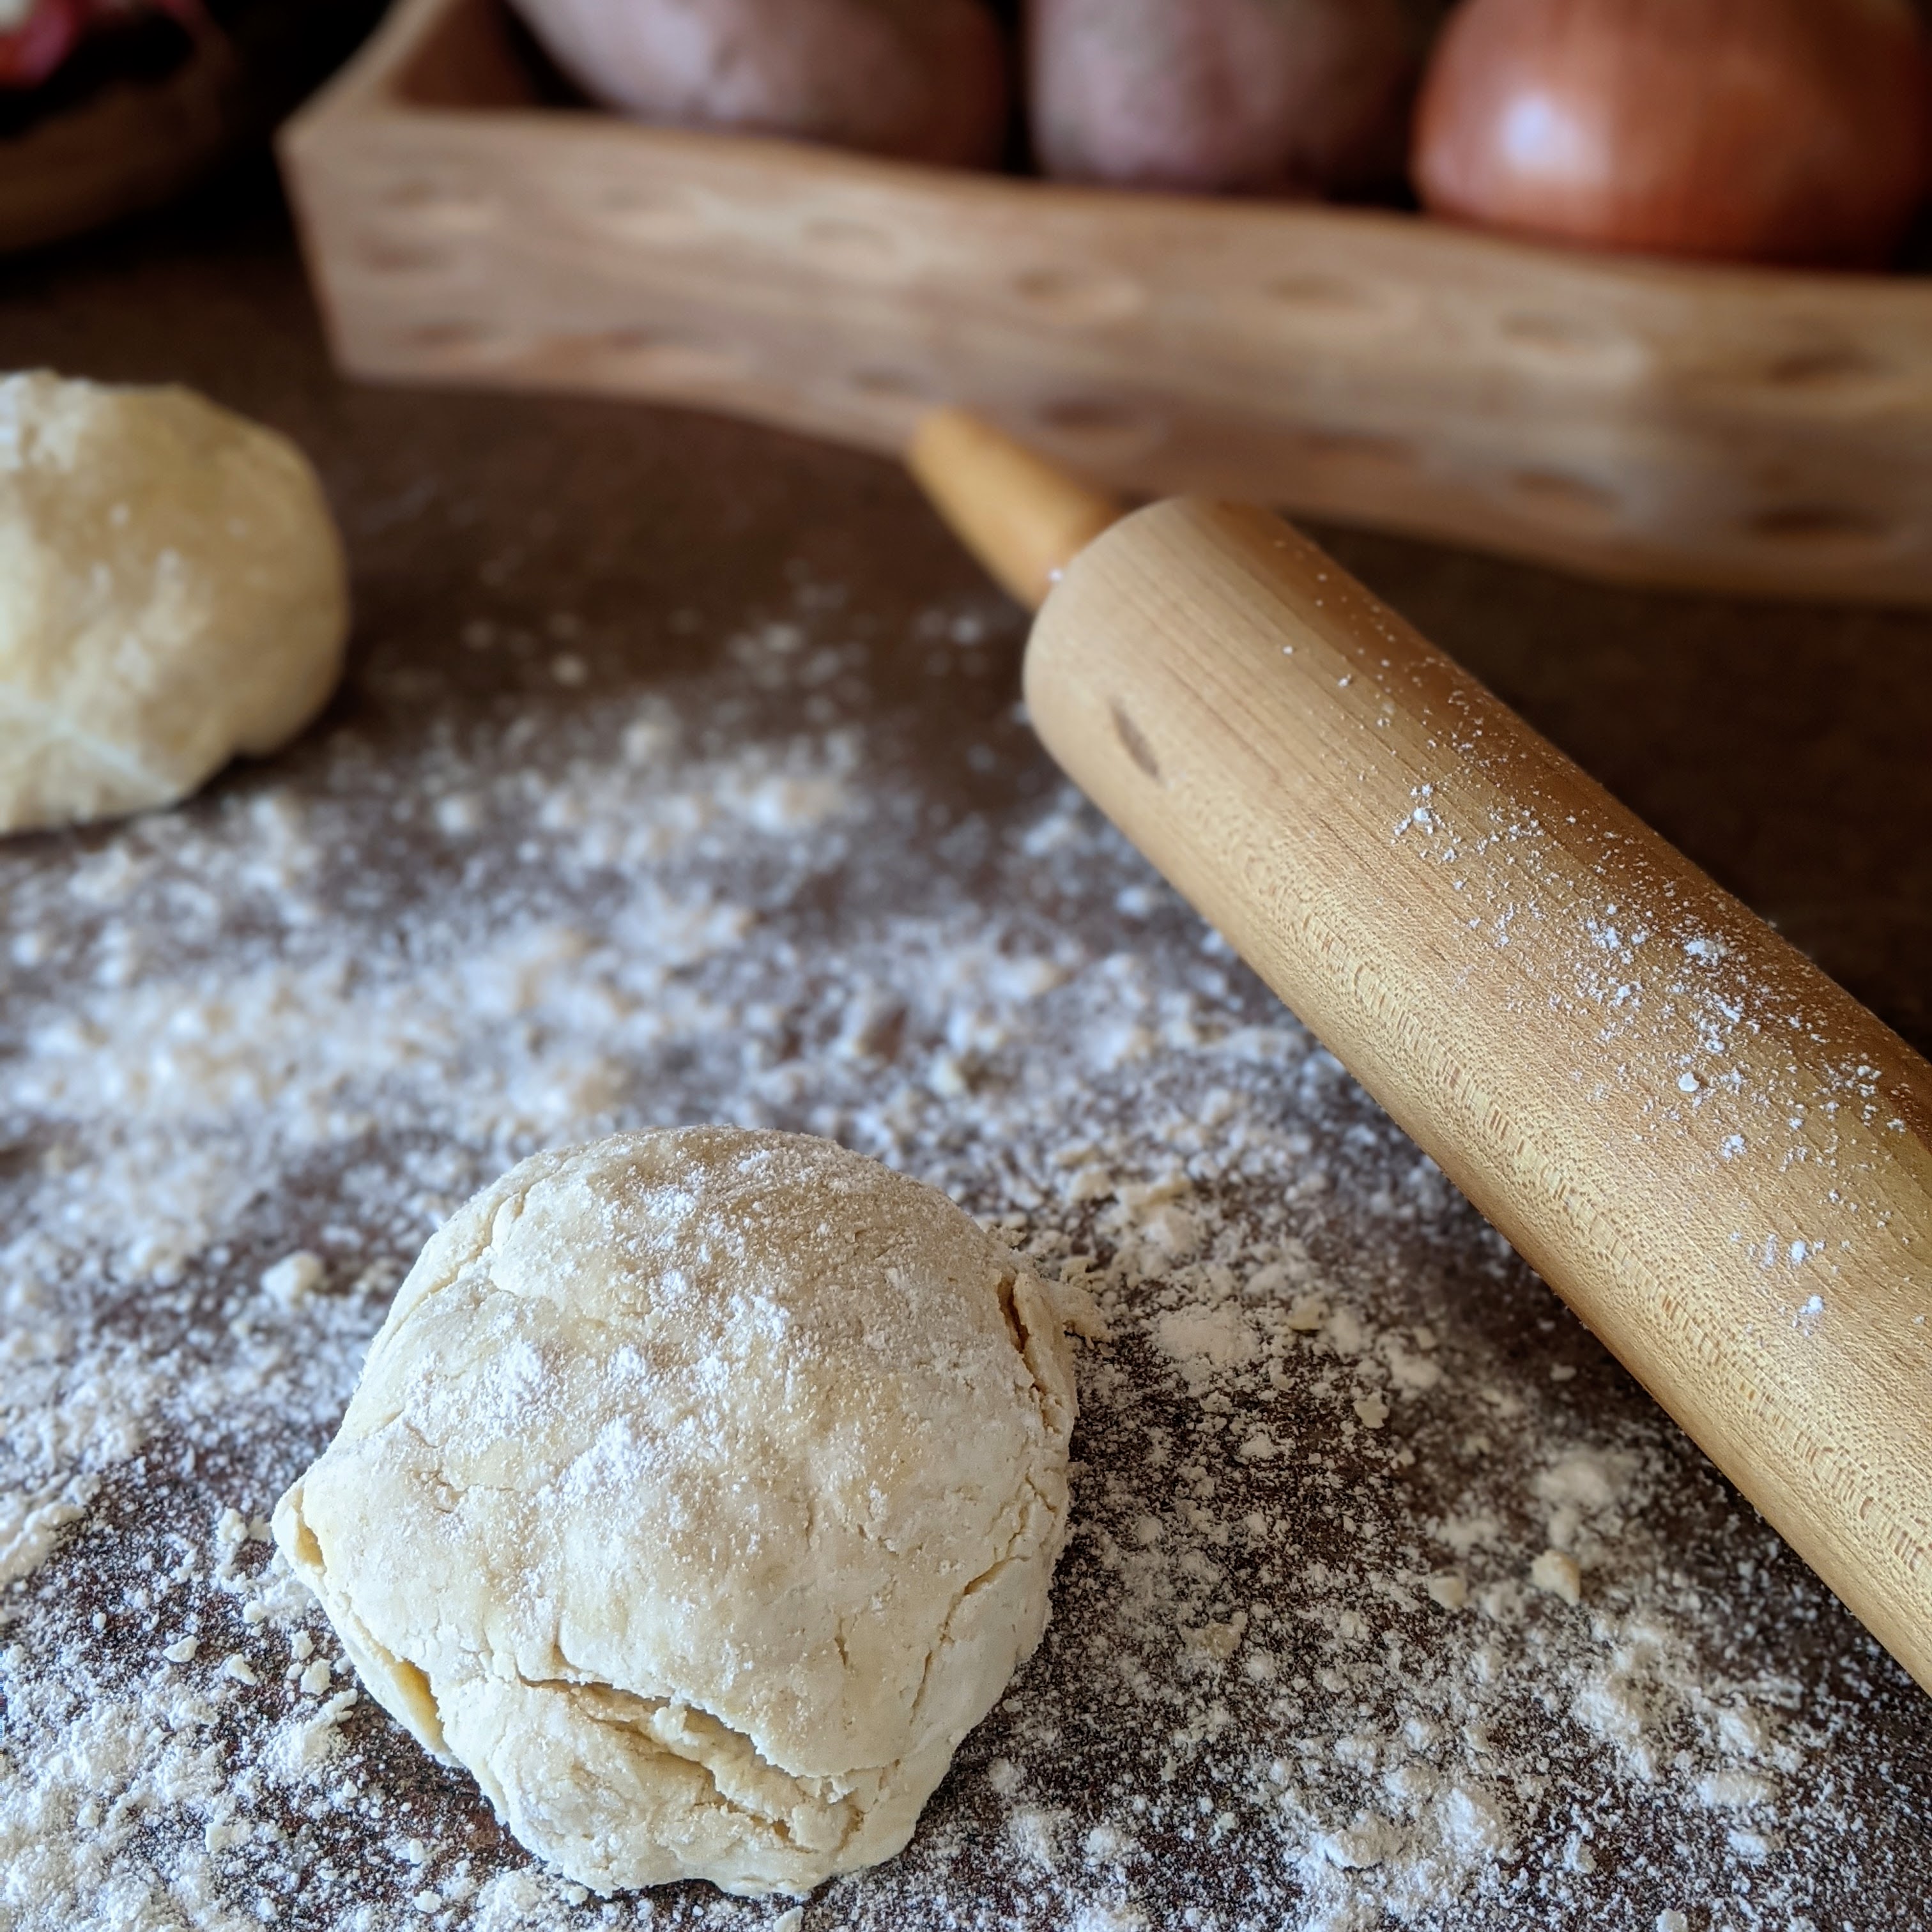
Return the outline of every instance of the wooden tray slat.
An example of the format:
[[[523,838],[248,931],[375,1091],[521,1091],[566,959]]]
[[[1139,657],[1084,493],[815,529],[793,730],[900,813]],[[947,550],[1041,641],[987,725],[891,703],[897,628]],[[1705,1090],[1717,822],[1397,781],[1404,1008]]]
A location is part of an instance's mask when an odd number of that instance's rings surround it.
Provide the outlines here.
[[[284,132],[283,154],[338,360],[352,373],[385,380],[602,392],[712,407],[882,450],[898,448],[920,410],[940,400],[968,404],[1116,489],[1234,494],[1312,514],[1447,538],[1618,579],[1772,595],[1932,604],[1932,282],[1658,264],[1540,249],[1396,214],[1103,191],[902,166],[820,148],[650,128],[591,111],[539,106],[492,0],[406,0],[353,68]]]

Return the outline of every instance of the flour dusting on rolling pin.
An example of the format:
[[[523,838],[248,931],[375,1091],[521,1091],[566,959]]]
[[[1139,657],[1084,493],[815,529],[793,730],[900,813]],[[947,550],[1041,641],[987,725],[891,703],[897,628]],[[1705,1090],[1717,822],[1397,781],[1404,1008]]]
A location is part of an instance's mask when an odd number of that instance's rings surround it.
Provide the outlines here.
[[[1568,1302],[1920,1682],[1932,1680],[1932,1066],[1316,548],[1276,518],[1256,508],[1181,500],[1144,508],[1063,559],[1028,646],[1026,700],[1042,738],[1070,775],[1238,950]],[[970,501],[987,470],[984,430],[944,415],[922,431],[914,466],[960,529],[984,536]],[[1063,485],[1046,494],[1056,527],[1075,528]],[[1026,521],[1008,471],[1004,526]]]

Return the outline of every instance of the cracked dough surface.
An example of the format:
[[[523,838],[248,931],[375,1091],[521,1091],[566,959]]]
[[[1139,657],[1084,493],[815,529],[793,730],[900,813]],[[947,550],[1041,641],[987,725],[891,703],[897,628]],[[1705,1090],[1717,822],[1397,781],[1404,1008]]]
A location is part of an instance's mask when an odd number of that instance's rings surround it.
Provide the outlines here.
[[[424,1248],[376,1340],[337,1439],[278,1506],[277,1543],[320,1596],[368,1688],[436,1756],[467,1766],[519,1839],[578,1881],[603,1892],[700,1876],[737,1893],[798,1892],[899,1850],[958,1745],[1040,1640],[1068,1514],[1067,1452],[1076,1394],[1062,1309],[1011,1251],[937,1191],[820,1139],[704,1126],[627,1135],[526,1160],[458,1211]]]
[[[0,832],[81,821],[166,805],[190,793],[236,754],[272,752],[302,728],[326,701],[339,675],[349,617],[346,564],[327,506],[309,463],[288,440],[181,388],[118,388],[34,371],[0,380]]]

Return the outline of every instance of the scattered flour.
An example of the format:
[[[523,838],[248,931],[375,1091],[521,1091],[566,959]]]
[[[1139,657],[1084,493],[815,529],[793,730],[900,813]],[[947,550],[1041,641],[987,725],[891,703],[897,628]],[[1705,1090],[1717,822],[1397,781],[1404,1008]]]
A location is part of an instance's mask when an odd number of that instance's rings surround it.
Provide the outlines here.
[[[1,852],[0,1135],[0,1924],[21,1932],[284,1926],[298,1932],[685,1926],[854,1932],[1000,1924],[1053,1932],[1366,1932],[1375,1926],[1807,1932],[1909,1923],[1923,1904],[1931,1790],[1919,1696],[1316,1045],[1042,764],[1020,724],[985,694],[1000,614],[945,610],[869,644],[830,587],[800,584],[796,610],[728,638],[719,670],[645,686],[627,643],[553,620],[536,684],[465,710],[454,680],[517,632],[476,617],[434,658],[366,668],[358,708],[304,760],[242,775],[183,811]],[[1088,1283],[1115,1337],[1084,1358],[1075,1527],[1043,1650],[974,1737],[901,1859],[783,1911],[692,1888],[603,1902],[531,1865],[464,1779],[432,1766],[358,1691],[319,1613],[269,1550],[263,1512],[332,1431],[388,1294],[430,1229],[476,1186],[531,1149],[634,1125],[712,1118],[827,1132],[949,1190],[1046,1269]],[[881,656],[922,651],[950,735],[935,740],[880,698]]]

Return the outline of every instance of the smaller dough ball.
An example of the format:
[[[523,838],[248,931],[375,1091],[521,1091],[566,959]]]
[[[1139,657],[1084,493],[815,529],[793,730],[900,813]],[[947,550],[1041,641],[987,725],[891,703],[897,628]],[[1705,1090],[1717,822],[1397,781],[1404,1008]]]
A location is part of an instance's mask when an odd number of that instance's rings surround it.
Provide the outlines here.
[[[1007,54],[1000,28],[982,0],[515,0],[520,12],[560,66],[595,99],[647,121],[797,139],[943,165],[978,166],[995,164],[1004,142],[1008,107]]]
[[[339,676],[349,619],[344,551],[312,468],[290,441],[181,388],[119,388],[37,371],[0,379],[0,832],[84,821],[166,805],[190,794],[238,752],[260,755],[278,748],[320,711]]]
[[[368,1689],[437,1757],[466,1766],[522,1844],[598,1892],[701,1877],[740,1894],[805,1892],[900,1850],[959,1744],[1040,1640],[1068,1514],[1067,1453],[1076,1388],[1060,1308],[1012,1253],[940,1193],[824,1140],[706,1126],[626,1135],[526,1160],[456,1214],[426,1246],[376,1339],[337,1439],[277,1508],[277,1544],[317,1594]]]

